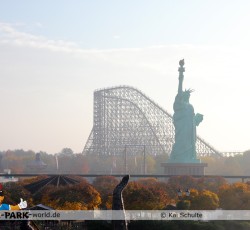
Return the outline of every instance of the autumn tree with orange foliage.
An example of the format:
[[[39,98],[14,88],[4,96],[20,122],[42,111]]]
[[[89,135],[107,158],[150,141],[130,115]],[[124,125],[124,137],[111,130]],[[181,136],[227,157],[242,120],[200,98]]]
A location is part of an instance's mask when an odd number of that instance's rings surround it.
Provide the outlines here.
[[[220,176],[211,176],[209,177],[203,177],[196,179],[196,188],[199,190],[207,190],[211,191],[215,193],[218,193],[220,187],[223,185],[227,184],[227,183],[226,179]]]
[[[124,201],[125,208],[129,210],[157,210],[165,208],[166,206],[170,201],[169,197],[163,184],[157,181],[152,181],[154,180],[147,181],[147,179],[146,179],[135,182],[130,182],[126,188],[125,188],[123,193]]]
[[[162,187],[166,188],[166,184],[158,181],[157,179],[152,177],[153,178],[144,178],[137,180],[137,182],[145,186],[150,187],[158,185],[159,186],[164,186]]]
[[[100,195],[96,189],[91,185],[87,183],[79,183],[79,184],[63,186],[58,187],[58,188],[54,186],[48,186],[42,197],[42,203],[55,209],[64,210],[91,210],[97,208],[98,208],[101,203],[101,199]]]
[[[189,198],[190,202],[190,209],[193,210],[214,210],[218,208],[219,206],[219,199],[217,194],[207,190],[198,191],[194,189],[191,189]]]
[[[231,210],[250,210],[250,185],[245,183],[242,183],[238,182],[240,183],[227,184],[222,186],[219,191],[218,195],[219,195],[220,202],[220,206],[222,209]]]

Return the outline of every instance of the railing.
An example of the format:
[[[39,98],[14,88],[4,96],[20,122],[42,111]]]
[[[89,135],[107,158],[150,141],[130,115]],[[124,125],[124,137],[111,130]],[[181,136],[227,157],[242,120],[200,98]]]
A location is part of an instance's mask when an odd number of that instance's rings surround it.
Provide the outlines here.
[[[108,176],[121,177],[122,177],[126,174],[79,174],[67,173],[55,174],[37,173],[30,173],[26,174],[22,173],[24,174],[8,174],[8,176],[17,177],[27,177],[42,176],[40,175],[47,176],[74,176],[87,177],[85,178],[91,177]],[[158,174],[130,174],[130,177],[139,178],[147,178],[151,177],[156,178],[169,178],[175,176],[179,176],[181,175],[176,175]],[[190,175],[190,176],[198,178],[203,177],[217,177],[232,178],[238,179],[236,178],[243,179],[250,179],[250,175]],[[6,174],[1,174],[4,175]]]

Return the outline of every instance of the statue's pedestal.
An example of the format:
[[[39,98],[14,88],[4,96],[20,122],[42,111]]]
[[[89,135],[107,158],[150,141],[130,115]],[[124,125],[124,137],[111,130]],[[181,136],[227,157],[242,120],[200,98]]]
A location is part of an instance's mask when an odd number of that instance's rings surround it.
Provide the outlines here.
[[[207,167],[207,163],[161,163],[161,166],[164,167],[164,174],[169,175],[197,175],[201,176],[205,175],[205,167]]]

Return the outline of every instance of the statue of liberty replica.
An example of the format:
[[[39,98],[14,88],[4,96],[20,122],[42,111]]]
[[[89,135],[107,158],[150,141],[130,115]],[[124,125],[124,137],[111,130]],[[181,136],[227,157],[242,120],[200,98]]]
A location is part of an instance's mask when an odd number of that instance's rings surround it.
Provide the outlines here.
[[[184,63],[184,59],[179,61],[179,77],[178,92],[175,98],[173,108],[174,110],[173,121],[175,129],[175,142],[172,149],[168,163],[162,163],[162,165],[165,169],[165,173],[172,175],[204,175],[204,167],[208,165],[200,162],[197,158],[196,149],[196,140],[197,136],[196,133],[196,128],[200,123],[203,119],[203,115],[199,113],[195,114],[193,106],[189,103],[190,96],[193,90],[189,89],[183,90],[183,83],[184,77],[183,73],[185,72]]]
[[[178,70],[179,72],[179,79],[178,92],[175,98],[173,107],[174,111],[173,119],[175,130],[175,140],[170,157],[170,162],[187,163],[195,163],[200,162],[196,157],[196,126],[198,126],[203,119],[203,115],[199,114],[200,113],[195,114],[193,106],[189,103],[189,99],[191,94],[194,90],[188,89],[183,91],[183,83],[184,77],[183,73],[185,72],[184,63],[184,59],[179,62],[180,66]]]

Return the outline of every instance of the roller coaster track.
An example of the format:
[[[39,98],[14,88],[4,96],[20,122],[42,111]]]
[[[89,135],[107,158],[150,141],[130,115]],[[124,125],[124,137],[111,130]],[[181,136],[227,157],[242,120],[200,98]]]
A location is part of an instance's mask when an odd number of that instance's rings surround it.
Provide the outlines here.
[[[94,93],[94,122],[92,130],[86,143],[82,154],[91,155],[108,156],[123,155],[125,146],[129,146],[126,151],[131,155],[135,155],[140,154],[142,150],[142,146],[146,147],[147,154],[151,155],[170,154],[174,140],[174,127],[171,115],[138,89],[127,86],[119,86],[96,90]],[[207,156],[222,157],[223,155],[200,137],[197,137],[196,147],[197,155],[200,156]]]

